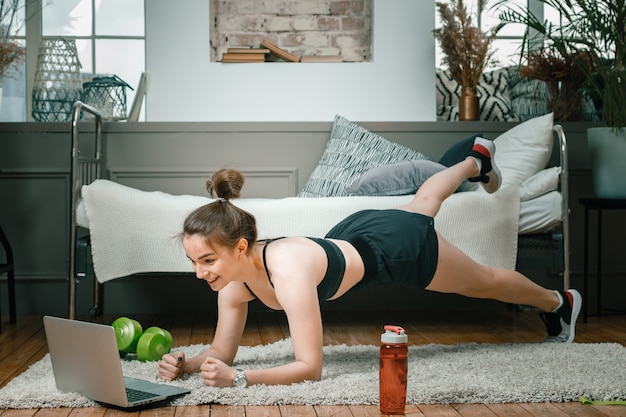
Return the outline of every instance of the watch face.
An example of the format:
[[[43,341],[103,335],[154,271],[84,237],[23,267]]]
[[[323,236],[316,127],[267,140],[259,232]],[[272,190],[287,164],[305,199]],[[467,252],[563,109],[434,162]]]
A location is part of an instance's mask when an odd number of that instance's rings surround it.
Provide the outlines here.
[[[233,381],[234,386],[239,388],[243,388],[247,386],[247,381],[245,375],[243,371],[238,370],[238,372],[236,376]]]

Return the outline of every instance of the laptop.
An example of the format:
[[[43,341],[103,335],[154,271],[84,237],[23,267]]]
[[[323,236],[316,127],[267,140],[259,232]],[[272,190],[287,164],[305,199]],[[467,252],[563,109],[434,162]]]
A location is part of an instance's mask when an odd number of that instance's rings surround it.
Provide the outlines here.
[[[55,380],[57,388],[63,392],[75,392],[100,403],[123,409],[132,409],[163,404],[170,400],[187,394],[191,390],[170,385],[147,381],[123,376],[120,356],[118,351],[114,328],[111,326],[50,316],[44,316],[43,322]]]

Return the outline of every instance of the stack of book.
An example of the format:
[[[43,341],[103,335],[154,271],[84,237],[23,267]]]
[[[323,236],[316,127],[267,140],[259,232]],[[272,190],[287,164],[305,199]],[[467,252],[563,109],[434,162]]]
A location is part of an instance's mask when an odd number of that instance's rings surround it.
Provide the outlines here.
[[[290,62],[343,62],[343,58],[341,55],[333,56],[314,56],[310,55],[301,57],[294,55],[272,43],[264,39],[258,48],[250,47],[234,47],[228,48],[227,52],[223,54],[222,62],[227,63],[256,62],[274,61],[276,60]]]
[[[245,62],[265,62],[266,55],[270,53],[270,50],[266,48],[247,48],[243,47],[241,48],[228,48],[227,52],[223,54],[222,62],[238,63]]]

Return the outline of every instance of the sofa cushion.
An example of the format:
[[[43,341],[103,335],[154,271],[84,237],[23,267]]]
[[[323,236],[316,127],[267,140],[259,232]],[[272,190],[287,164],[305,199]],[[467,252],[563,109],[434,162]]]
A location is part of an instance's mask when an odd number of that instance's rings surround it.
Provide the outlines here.
[[[445,166],[436,162],[428,160],[413,160],[409,161],[404,161],[393,164],[380,166],[372,169],[361,175],[347,190],[347,195],[364,196],[387,196],[412,194],[416,192],[425,180],[434,174],[447,168]]]
[[[553,120],[553,113],[531,119],[515,126],[494,139],[496,150],[494,159],[502,174],[502,186],[519,186],[526,180],[546,167],[551,155],[554,141],[552,132]]]
[[[371,132],[359,125],[351,122],[340,116],[336,116],[331,129],[330,136],[323,154],[318,163],[298,197],[318,197],[341,196],[348,194],[347,189],[363,173],[373,168],[380,166],[408,160],[431,160],[427,156],[419,152],[388,140],[378,134]]]
[[[516,77],[511,77],[510,87],[511,104],[513,113],[521,120],[524,121],[549,113],[547,107],[549,96],[546,83],[541,80],[523,77],[518,74]]]
[[[520,188],[520,201],[527,201],[543,195],[547,193],[558,189],[561,170],[561,166],[552,167],[543,169],[521,183]]]

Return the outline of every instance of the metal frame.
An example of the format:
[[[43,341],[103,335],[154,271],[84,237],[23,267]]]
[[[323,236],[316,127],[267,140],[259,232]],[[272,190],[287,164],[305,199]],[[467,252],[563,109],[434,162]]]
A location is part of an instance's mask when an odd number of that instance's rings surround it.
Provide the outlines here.
[[[99,178],[101,173],[102,121],[101,113],[95,108],[77,100],[72,109],[71,130],[71,157],[70,180],[70,211],[69,224],[70,228],[69,267],[69,300],[68,317],[74,320],[76,307],[76,285],[79,281],[79,277],[76,272],[76,253],[77,231],[78,226],[76,217],[82,186],[90,183]],[[83,111],[94,115],[95,129],[95,142],[93,155],[89,156],[82,155],[79,146],[79,124]]]
[[[563,235],[563,260],[564,264],[563,275],[563,290],[570,289],[570,228],[569,187],[569,172],[566,136],[561,125],[557,124],[553,126],[553,131],[556,135],[559,141],[560,159],[561,172],[560,179],[560,189],[562,198],[561,207],[561,216]]]
[[[560,227],[553,231],[518,235],[518,253],[516,269],[520,270],[529,269],[549,269],[561,273],[563,280],[563,289],[568,289],[570,285],[570,233],[569,216],[570,212],[569,205],[569,173],[566,136],[561,125],[555,124],[552,129],[555,141],[559,151],[559,162],[561,169],[559,177],[559,190],[561,194],[561,222]],[[524,250],[535,250],[544,251],[545,255],[532,255],[524,256]]]

